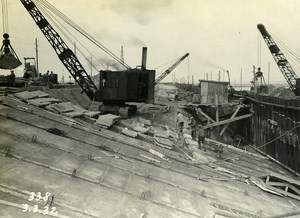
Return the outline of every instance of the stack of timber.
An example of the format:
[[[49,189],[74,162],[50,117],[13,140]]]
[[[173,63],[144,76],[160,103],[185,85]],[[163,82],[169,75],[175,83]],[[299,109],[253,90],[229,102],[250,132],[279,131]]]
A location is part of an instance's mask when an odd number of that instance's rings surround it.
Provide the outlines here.
[[[167,149],[172,149],[173,145],[173,144],[169,139],[168,140],[169,136],[168,132],[164,131],[160,131],[156,130],[154,132],[154,140],[156,145]]]

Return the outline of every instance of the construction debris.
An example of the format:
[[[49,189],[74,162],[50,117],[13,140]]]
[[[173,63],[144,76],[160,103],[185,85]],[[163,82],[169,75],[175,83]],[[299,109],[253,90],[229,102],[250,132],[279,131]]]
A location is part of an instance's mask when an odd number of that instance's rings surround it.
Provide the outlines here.
[[[263,186],[269,190],[280,194],[284,196],[287,196],[293,198],[297,200],[300,200],[300,182],[296,180],[280,175],[276,173],[269,173],[268,175],[262,176],[259,178]]]
[[[169,137],[169,133],[165,131],[159,131],[161,130],[154,129],[154,137],[156,137],[168,139]]]
[[[134,131],[130,130],[126,128],[125,127],[122,131],[123,134],[131,137],[136,138],[138,135],[138,133]]]
[[[41,91],[34,91],[30,92],[28,91],[23,91],[25,92],[21,92],[14,94],[14,96],[20,99],[25,101],[31,99],[38,98],[42,98],[49,97],[49,94],[45,93]]]
[[[154,136],[155,144],[158,146],[169,149],[172,149],[173,145],[173,143],[168,139],[156,136]]]
[[[165,126],[166,130],[166,131],[170,137],[177,140],[178,138],[178,134],[170,129],[168,125]]]
[[[105,128],[107,128],[113,125],[113,124],[121,117],[113,114],[106,114],[104,115],[100,115],[97,120],[95,124]]]
[[[55,128],[51,128],[47,129],[47,132],[60,136],[66,136],[67,134],[62,130]]]
[[[150,149],[149,152],[156,156],[160,157],[161,159],[166,160],[168,161],[169,159],[164,156],[166,155],[163,155],[163,154],[152,149]]]
[[[143,134],[147,133],[150,129],[151,128],[147,128],[140,126],[136,126],[132,128],[134,129],[133,130],[137,132],[143,133]]]
[[[147,126],[151,126],[152,125],[150,120],[142,119],[144,118],[139,117],[139,119],[138,119],[140,123],[142,123]]]
[[[158,162],[156,163],[161,163],[161,161],[155,159],[142,154],[139,155],[151,161]]]
[[[47,108],[49,108],[59,113],[65,113],[70,112],[74,110],[73,107],[71,107],[68,103],[64,102],[62,103],[58,103],[49,105]]]
[[[62,102],[61,100],[53,98],[36,98],[32,99],[26,100],[26,102],[32,105],[39,107],[44,107],[54,103],[58,103]]]

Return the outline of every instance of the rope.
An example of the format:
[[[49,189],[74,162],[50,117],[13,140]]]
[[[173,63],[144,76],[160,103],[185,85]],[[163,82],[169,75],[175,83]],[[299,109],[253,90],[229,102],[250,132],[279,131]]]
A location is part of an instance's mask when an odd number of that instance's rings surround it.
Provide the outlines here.
[[[300,57],[294,52],[293,53],[292,49],[289,48],[284,42],[279,39],[276,35],[272,34],[273,37],[274,35],[274,37],[279,43],[279,44],[283,45],[281,46],[283,47],[292,55],[298,60],[300,61]]]
[[[259,32],[258,31],[258,36],[257,41],[258,39],[257,43],[259,44],[257,44],[258,48],[257,46],[258,51],[257,64],[260,68],[261,66],[261,37]]]
[[[7,4],[7,0],[1,0],[2,8],[3,25],[3,33],[8,33],[9,29],[8,28],[8,11]]]
[[[291,55],[290,56],[294,61],[293,60],[294,66],[295,66],[299,69],[300,67],[298,65],[300,62],[300,57],[294,52],[283,42],[275,35],[272,32],[272,34],[277,41],[278,41],[282,48],[284,48],[287,53]],[[296,62],[298,63],[295,63]]]

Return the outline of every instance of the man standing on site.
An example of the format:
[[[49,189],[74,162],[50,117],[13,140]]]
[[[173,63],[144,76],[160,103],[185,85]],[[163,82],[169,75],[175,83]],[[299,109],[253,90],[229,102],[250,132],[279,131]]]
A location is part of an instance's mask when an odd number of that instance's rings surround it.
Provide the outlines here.
[[[206,151],[206,148],[204,142],[205,142],[206,132],[202,125],[199,125],[198,138],[198,147],[200,150],[203,146],[204,151]]]
[[[196,140],[196,121],[192,116],[189,121],[190,131],[191,129],[191,135],[193,140]]]
[[[178,111],[177,114],[176,126],[179,128],[180,133],[182,133],[184,125],[184,117],[180,111]]]

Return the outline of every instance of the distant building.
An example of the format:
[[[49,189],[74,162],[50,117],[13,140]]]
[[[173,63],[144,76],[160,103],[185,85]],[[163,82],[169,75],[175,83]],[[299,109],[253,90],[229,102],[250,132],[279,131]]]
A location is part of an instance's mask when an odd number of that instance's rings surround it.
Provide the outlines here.
[[[203,80],[199,80],[198,96],[197,97],[198,103],[205,104],[215,104],[216,102],[216,96],[218,99],[218,104],[224,104],[228,103],[228,87],[229,83],[227,82],[219,81]]]

